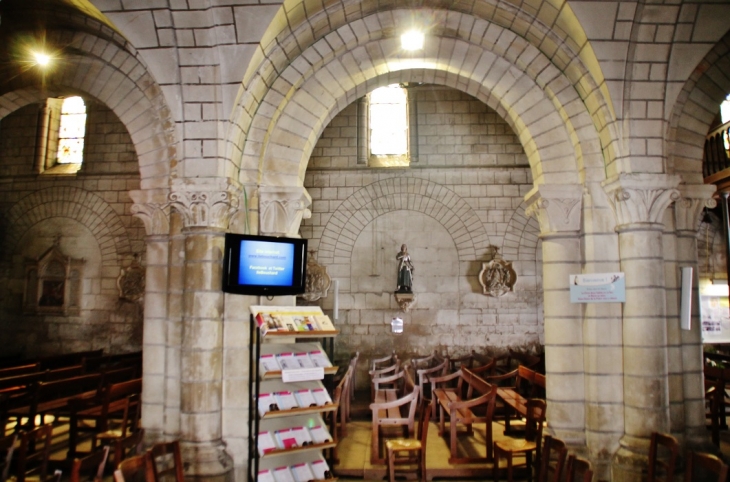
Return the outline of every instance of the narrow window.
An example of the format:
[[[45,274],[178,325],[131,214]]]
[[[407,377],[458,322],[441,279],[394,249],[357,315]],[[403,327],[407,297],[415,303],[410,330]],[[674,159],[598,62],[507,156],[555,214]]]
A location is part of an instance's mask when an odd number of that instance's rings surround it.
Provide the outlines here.
[[[408,126],[407,97],[406,90],[397,84],[387,86],[376,89],[369,94],[370,113],[369,111],[371,165],[382,166],[408,166]]]
[[[83,153],[85,129],[86,117],[86,108],[83,99],[77,96],[64,99],[61,109],[57,161],[60,164],[81,164],[83,159]]]

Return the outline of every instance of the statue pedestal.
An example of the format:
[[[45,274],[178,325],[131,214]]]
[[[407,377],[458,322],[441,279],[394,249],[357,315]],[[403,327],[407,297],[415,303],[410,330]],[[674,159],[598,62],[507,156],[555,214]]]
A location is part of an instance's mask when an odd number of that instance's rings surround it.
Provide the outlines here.
[[[396,291],[394,294],[396,300],[402,312],[408,312],[412,304],[414,304],[416,300],[416,295],[411,292],[403,292]]]

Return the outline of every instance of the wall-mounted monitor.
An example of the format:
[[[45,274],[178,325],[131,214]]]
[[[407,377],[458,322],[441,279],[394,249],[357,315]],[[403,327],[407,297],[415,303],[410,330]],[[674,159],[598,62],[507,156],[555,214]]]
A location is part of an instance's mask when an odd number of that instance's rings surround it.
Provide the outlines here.
[[[226,233],[223,272],[223,291],[229,293],[263,296],[276,296],[301,294],[305,292],[307,239],[249,235]]]

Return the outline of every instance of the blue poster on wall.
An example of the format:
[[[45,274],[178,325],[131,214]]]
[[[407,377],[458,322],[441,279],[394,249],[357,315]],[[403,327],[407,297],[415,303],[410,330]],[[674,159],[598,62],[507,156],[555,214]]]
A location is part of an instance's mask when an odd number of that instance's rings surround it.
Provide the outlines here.
[[[570,299],[571,303],[592,303],[615,302],[625,302],[625,280],[624,273],[593,273],[595,274],[569,275],[570,291]]]

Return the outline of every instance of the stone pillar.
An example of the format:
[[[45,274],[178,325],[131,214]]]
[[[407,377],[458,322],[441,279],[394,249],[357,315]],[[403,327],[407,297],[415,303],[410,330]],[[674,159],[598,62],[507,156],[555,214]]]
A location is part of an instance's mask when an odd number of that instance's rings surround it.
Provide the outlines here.
[[[619,239],[620,266],[626,277],[626,298],[623,315],[624,409],[624,432],[619,449],[614,455],[613,481],[637,481],[641,479],[641,470],[645,465],[651,431],[667,431],[669,427],[669,406],[667,352],[667,329],[664,262],[662,244],[664,211],[680,195],[676,189],[680,177],[661,174],[622,174],[602,183],[616,216]]]
[[[183,457],[189,464],[186,468],[186,476],[210,479],[225,476],[233,467],[232,459],[226,452],[222,437],[222,367],[224,295],[221,289],[224,236],[231,215],[238,207],[238,199],[233,188],[226,185],[188,185],[170,194],[171,205],[182,215],[185,241],[184,251],[185,261],[184,270],[183,317],[181,347],[180,412],[180,434]]]
[[[692,317],[690,330],[680,330],[681,351],[677,355],[682,361],[681,383],[683,397],[684,423],[683,432],[687,447],[693,450],[711,451],[705,416],[703,373],[703,351],[701,333],[701,322],[699,314],[699,302],[697,242],[697,234],[702,213],[705,207],[715,207],[715,202],[712,198],[716,187],[712,185],[681,185],[680,190],[681,198],[676,202],[674,208],[677,242],[677,262],[679,268],[689,266],[694,268],[694,276],[692,296]],[[680,273],[676,275],[681,279]]]
[[[369,156],[369,107],[368,96],[364,96],[357,100],[357,164],[367,165]]]
[[[167,191],[140,190],[129,192],[134,204],[131,210],[133,215],[143,221],[146,230],[145,283],[143,332],[143,372],[142,417],[141,423],[144,428],[147,439],[153,442],[160,440],[164,437],[164,422],[167,416],[165,406],[167,394],[164,388],[167,374],[165,355],[168,342],[166,331],[168,312],[168,274],[169,214],[166,209]]]
[[[419,158],[418,129],[418,110],[417,106],[416,91],[411,87],[407,87],[407,103],[408,125],[408,150],[410,163],[417,163]]]
[[[570,304],[569,275],[581,273],[580,227],[582,203],[582,185],[539,185],[524,197],[529,206],[526,211],[529,216],[536,216],[540,224],[543,255],[543,274],[545,347],[548,413],[548,431],[554,436],[575,447],[585,445],[585,411],[583,337],[581,304]]]

